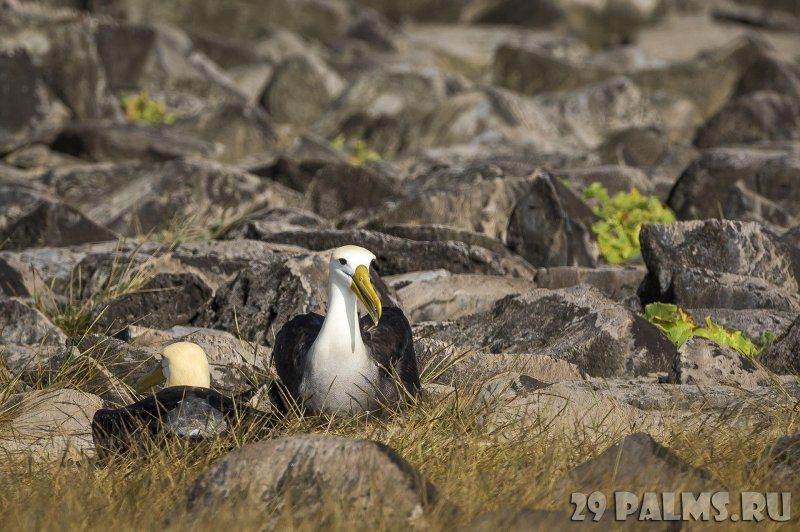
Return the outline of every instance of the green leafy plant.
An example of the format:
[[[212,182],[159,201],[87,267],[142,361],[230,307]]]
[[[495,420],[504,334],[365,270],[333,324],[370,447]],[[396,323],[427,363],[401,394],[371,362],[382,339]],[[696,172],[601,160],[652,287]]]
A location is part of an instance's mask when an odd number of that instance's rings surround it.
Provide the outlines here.
[[[600,219],[591,226],[596,236],[600,250],[605,260],[611,264],[620,264],[640,253],[639,233],[642,225],[646,223],[666,223],[675,221],[675,217],[671,210],[663,205],[656,196],[641,195],[634,187],[628,192],[619,192],[610,197],[602,183],[594,182],[584,189],[580,199],[593,203],[592,210]]]
[[[120,100],[128,120],[135,121],[142,121],[152,123],[172,124],[175,120],[175,116],[167,111],[164,103],[153,99],[149,95],[146,91],[142,90],[135,94],[121,97]]]
[[[344,134],[340,134],[331,142],[336,149],[345,153],[353,164],[361,165],[367,162],[374,161],[382,160],[381,154],[370,148],[366,141],[362,139],[348,141]]]
[[[692,336],[704,337],[722,345],[726,345],[731,347],[748,357],[753,357],[776,338],[769,330],[762,334],[757,343],[748,338],[741,330],[729,329],[712,321],[708,315],[704,318],[704,326],[698,326],[691,315],[677,305],[666,303],[651,303],[645,306],[644,317],[651,323],[667,335],[674,344],[680,346]]]

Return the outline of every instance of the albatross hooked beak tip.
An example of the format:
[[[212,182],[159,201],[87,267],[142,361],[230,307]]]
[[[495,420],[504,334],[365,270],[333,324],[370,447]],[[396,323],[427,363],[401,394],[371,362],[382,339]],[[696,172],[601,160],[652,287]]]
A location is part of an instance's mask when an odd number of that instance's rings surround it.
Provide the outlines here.
[[[382,304],[370,281],[369,272],[366,266],[360,264],[356,269],[352,278],[351,288],[370,316],[374,324],[377,325],[380,319],[382,312]]]

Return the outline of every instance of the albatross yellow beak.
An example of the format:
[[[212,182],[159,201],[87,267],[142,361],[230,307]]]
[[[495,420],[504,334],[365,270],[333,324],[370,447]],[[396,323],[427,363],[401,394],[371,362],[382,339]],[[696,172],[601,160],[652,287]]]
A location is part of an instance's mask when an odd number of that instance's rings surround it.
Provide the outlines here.
[[[167,379],[164,375],[161,363],[158,363],[156,367],[151,371],[138,380],[134,386],[134,390],[138,393],[144,393],[151,388],[162,383]]]
[[[377,325],[382,313],[382,305],[380,299],[373,288],[370,281],[369,272],[366,266],[360,265],[355,270],[352,280],[351,288],[355,293],[357,297],[369,314],[375,325]]]

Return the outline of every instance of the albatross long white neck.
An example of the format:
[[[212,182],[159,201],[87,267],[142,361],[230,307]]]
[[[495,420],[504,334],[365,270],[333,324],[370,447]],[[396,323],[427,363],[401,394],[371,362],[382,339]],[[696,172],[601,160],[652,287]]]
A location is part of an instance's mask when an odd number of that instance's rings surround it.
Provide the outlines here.
[[[328,292],[328,310],[318,337],[315,343],[330,356],[357,355],[366,356],[366,350],[360,332],[356,294],[348,287],[344,287],[332,279],[329,283]]]

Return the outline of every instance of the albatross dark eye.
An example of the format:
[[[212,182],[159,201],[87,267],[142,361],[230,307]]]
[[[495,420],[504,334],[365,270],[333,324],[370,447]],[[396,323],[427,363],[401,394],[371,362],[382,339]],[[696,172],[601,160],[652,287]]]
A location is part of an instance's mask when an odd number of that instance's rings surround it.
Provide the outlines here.
[[[338,260],[340,264],[345,265],[347,264],[347,260],[343,258],[338,259]]]

